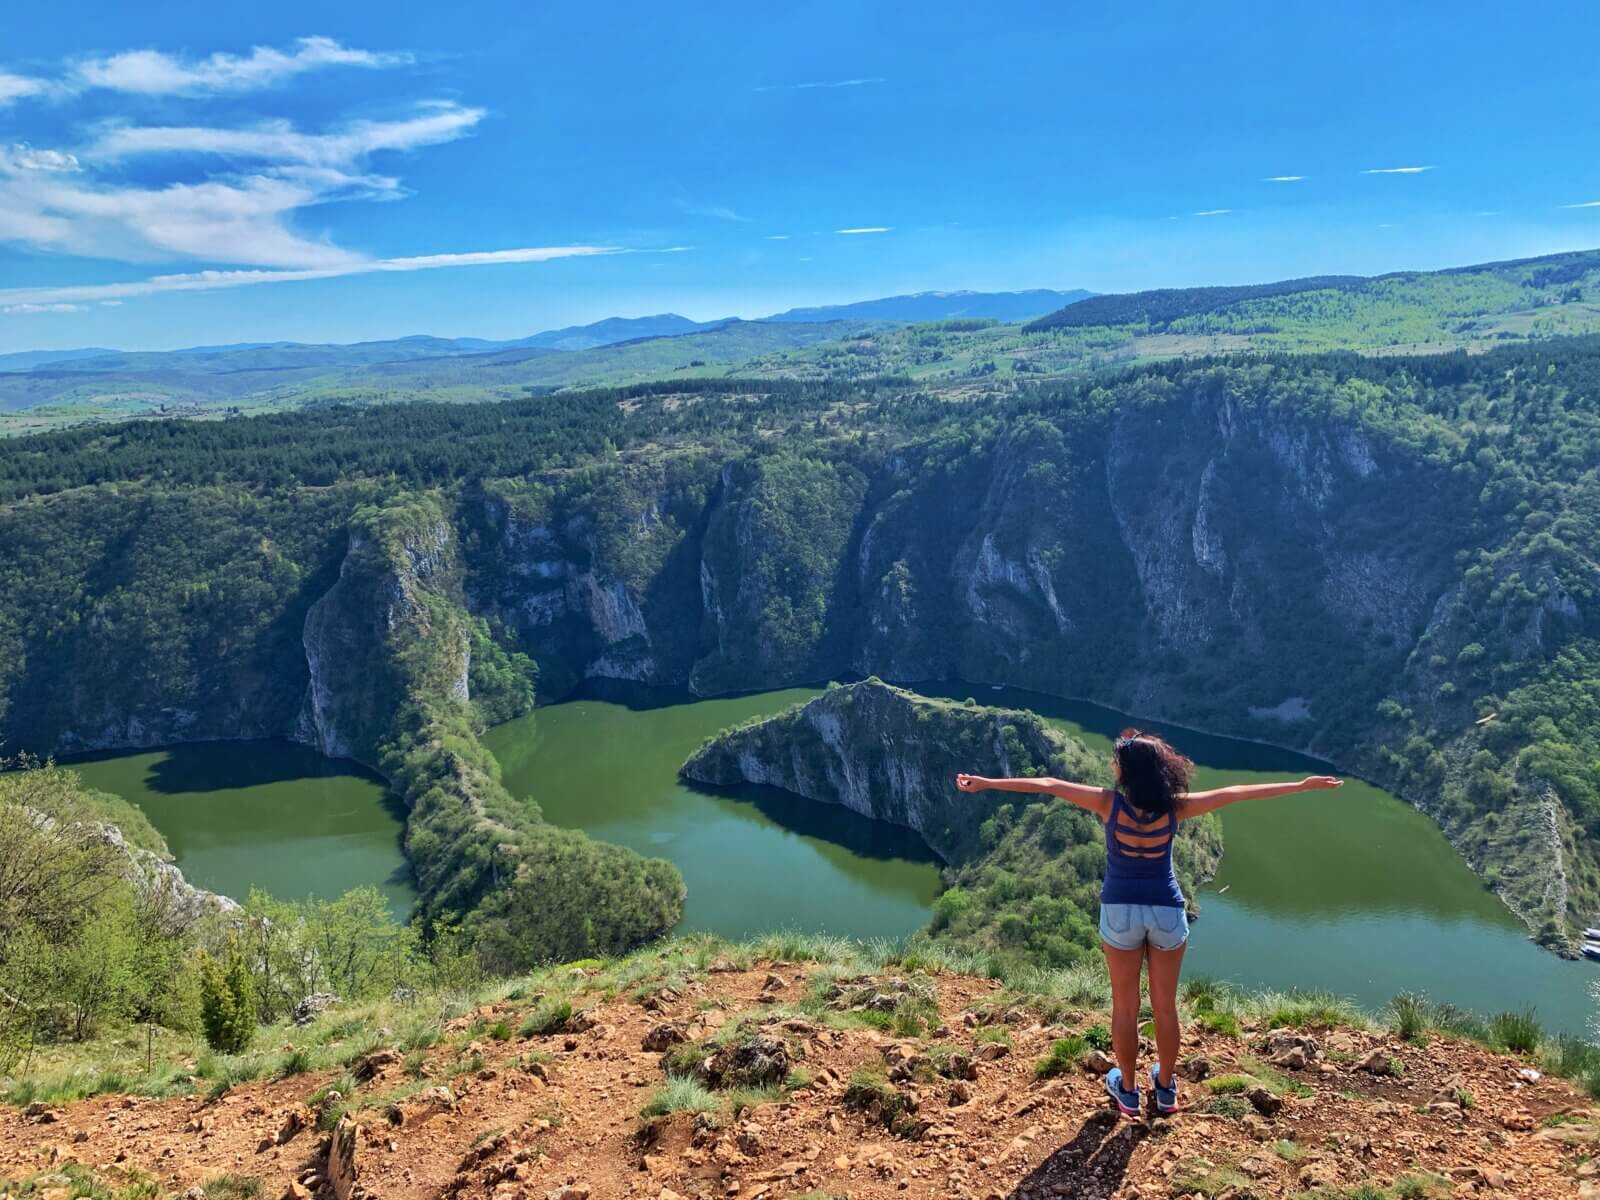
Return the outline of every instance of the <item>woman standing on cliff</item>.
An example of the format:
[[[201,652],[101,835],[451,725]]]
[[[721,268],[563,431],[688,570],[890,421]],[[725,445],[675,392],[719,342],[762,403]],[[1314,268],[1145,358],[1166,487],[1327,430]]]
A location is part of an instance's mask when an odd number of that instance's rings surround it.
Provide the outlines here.
[[[1106,1087],[1124,1116],[1140,1115],[1137,1063],[1141,970],[1148,961],[1149,995],[1155,1023],[1158,1062],[1149,1068],[1157,1109],[1165,1114],[1177,1110],[1176,1068],[1180,1042],[1176,995],[1188,930],[1185,900],[1173,869],[1173,845],[1179,823],[1237,802],[1342,786],[1342,780],[1321,775],[1291,782],[1232,786],[1197,792],[1187,791],[1194,764],[1161,738],[1128,728],[1115,740],[1112,763],[1115,787],[1103,788],[1049,778],[992,779],[964,774],[955,777],[958,789],[968,792],[990,789],[1057,796],[1098,816],[1104,825],[1106,858],[1099,927],[1112,986],[1112,1038],[1117,1065],[1106,1076]]]

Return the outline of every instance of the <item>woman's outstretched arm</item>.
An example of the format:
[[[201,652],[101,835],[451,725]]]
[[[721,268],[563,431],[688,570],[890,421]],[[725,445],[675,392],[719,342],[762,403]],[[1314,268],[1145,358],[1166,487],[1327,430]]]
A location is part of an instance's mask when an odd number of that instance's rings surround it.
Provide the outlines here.
[[[1109,815],[1112,792],[1108,789],[1048,777],[1030,778],[1006,778],[996,779],[966,774],[957,774],[956,785],[960,791],[971,792],[989,789],[1023,793],[1053,795],[1094,813],[1104,820]]]
[[[1315,790],[1337,789],[1343,785],[1343,779],[1329,776],[1312,776],[1298,781],[1275,783],[1236,785],[1203,791],[1186,793],[1179,808],[1181,818],[1185,819],[1203,814],[1240,801],[1269,798]]]

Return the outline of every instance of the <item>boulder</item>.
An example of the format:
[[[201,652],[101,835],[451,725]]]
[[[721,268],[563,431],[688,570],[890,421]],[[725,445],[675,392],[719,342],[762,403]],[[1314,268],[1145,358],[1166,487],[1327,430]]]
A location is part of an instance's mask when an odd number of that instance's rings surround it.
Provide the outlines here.
[[[663,1052],[678,1044],[688,1040],[683,1031],[675,1025],[663,1022],[652,1026],[645,1034],[641,1044],[643,1050],[649,1052]]]
[[[1378,1076],[1385,1076],[1393,1074],[1393,1070],[1391,1058],[1382,1046],[1371,1049],[1361,1060],[1356,1063],[1356,1069]]]
[[[1287,1028],[1278,1028],[1268,1032],[1259,1044],[1272,1064],[1293,1069],[1303,1069],[1320,1058],[1321,1046],[1316,1038]]]
[[[383,1049],[373,1052],[363,1057],[352,1069],[353,1077],[364,1083],[369,1082],[380,1074],[384,1069],[401,1061],[401,1056],[395,1050]]]
[[[1276,1115],[1283,1107],[1283,1100],[1261,1085],[1255,1085],[1245,1091],[1244,1097],[1261,1116],[1270,1117]]]
[[[318,992],[307,995],[296,1004],[292,1011],[292,1019],[296,1025],[309,1024],[321,1013],[339,1003],[339,998],[334,993]]]
[[[706,1061],[704,1072],[716,1087],[760,1086],[780,1083],[788,1077],[791,1064],[788,1048],[783,1041],[757,1033],[717,1049]]]
[[[355,1193],[359,1171],[357,1159],[360,1139],[360,1127],[349,1116],[340,1119],[330,1140],[325,1173],[337,1200],[351,1200]]]
[[[1316,1159],[1305,1164],[1298,1173],[1299,1186],[1310,1191],[1330,1191],[1338,1189],[1341,1184],[1339,1172],[1335,1163],[1322,1159]]]

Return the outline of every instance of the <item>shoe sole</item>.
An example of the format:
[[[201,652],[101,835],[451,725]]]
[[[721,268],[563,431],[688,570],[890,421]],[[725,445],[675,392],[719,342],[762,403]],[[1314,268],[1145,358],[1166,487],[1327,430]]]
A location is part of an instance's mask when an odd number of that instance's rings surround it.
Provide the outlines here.
[[[1108,1090],[1106,1094],[1111,1101],[1113,1106],[1123,1117],[1136,1120],[1142,1115],[1138,1107],[1130,1108],[1124,1105],[1122,1101]]]

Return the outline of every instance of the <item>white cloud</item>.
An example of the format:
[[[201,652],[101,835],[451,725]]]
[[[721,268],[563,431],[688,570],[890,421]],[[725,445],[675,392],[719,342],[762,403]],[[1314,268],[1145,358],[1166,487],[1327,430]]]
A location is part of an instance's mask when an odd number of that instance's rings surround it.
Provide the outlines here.
[[[767,235],[765,240],[790,240],[791,235],[783,234],[778,235]]]
[[[1582,202],[1563,205],[1562,207],[1566,209],[1577,209],[1600,208],[1600,200],[1593,200],[1595,201]]]
[[[347,165],[379,151],[408,150],[455,140],[477,125],[486,114],[482,108],[463,107],[450,101],[421,105],[415,115],[395,121],[354,121],[336,132],[316,134],[303,133],[284,120],[238,129],[189,126],[124,126],[106,130],[86,153],[89,157],[108,160],[155,154],[189,154],[317,166]]]
[[[1204,210],[1191,214],[1196,217],[1209,217],[1230,214],[1233,210],[1225,208],[1220,209]]]
[[[565,258],[629,253],[617,246],[568,245],[360,260],[340,266],[291,270],[213,270],[156,276],[148,279],[117,283],[0,289],[0,304],[36,305],[87,302],[111,303],[130,298],[176,292],[208,291],[266,284],[311,281],[375,273],[406,272],[447,268],[542,262]]]
[[[245,91],[263,88],[314,69],[338,66],[380,68],[401,65],[414,61],[409,53],[373,52],[345,47],[334,39],[323,37],[301,37],[289,51],[258,45],[247,56],[216,52],[203,59],[185,58],[153,50],[134,50],[78,63],[75,74],[79,85],[147,95],[184,95]]]
[[[1291,183],[1303,181],[1309,177],[1301,175],[1279,175],[1279,176],[1264,177],[1264,182],[1282,183]]]
[[[81,169],[76,155],[57,150],[36,148],[25,142],[12,144],[8,149],[0,146],[0,175],[24,170],[37,171],[75,172]]]
[[[1365,169],[1361,173],[1368,175],[1413,174],[1417,174],[1436,169],[1431,165],[1423,166],[1405,166],[1385,168]]]
[[[883,77],[863,77],[830,81],[816,81],[787,84],[775,84],[758,86],[752,89],[757,92],[766,92],[792,90],[839,89],[883,84],[889,82]]]
[[[447,102],[422,105],[403,119],[355,121],[327,133],[308,133],[281,121],[234,129],[195,126],[117,127],[106,129],[79,157],[20,144],[0,153],[0,238],[38,250],[127,260],[184,259],[292,269],[345,266],[362,258],[327,241],[298,232],[292,225],[298,211],[334,201],[397,199],[406,194],[397,178],[362,170],[367,157],[382,151],[408,151],[461,138],[484,118],[484,110]],[[194,181],[155,186],[109,183],[80,168],[88,164],[102,176],[126,158],[179,154],[225,160],[226,170]]]
[[[0,71],[0,108],[4,108],[20,98],[42,94],[48,90],[50,86],[46,81]]]
[[[0,306],[0,313],[11,315],[27,315],[49,313],[70,313],[83,311],[83,306],[69,303],[50,303],[46,304],[32,303],[23,303],[12,305]]]
[[[850,227],[837,229],[833,232],[842,235],[878,234],[892,231],[892,227]]]
[[[217,262],[299,268],[338,266],[360,260],[358,256],[323,239],[307,237],[291,228],[289,221],[298,210],[333,198],[327,191],[293,179],[256,175],[147,188],[124,185],[105,185],[60,173],[24,172],[0,177],[0,240],[20,243],[36,250],[130,261],[183,258]]]

